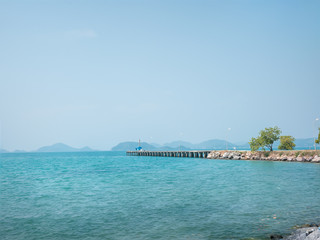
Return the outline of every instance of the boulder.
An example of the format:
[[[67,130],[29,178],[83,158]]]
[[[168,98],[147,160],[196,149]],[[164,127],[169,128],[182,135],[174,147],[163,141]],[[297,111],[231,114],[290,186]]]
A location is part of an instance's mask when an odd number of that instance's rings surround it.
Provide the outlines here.
[[[313,157],[309,156],[305,158],[306,163],[307,162],[311,162],[313,159]]]
[[[270,239],[279,240],[279,239],[283,239],[283,236],[278,234],[272,234],[271,236],[270,234]]]
[[[225,152],[222,156],[222,158],[227,159],[229,157],[229,153],[227,152]]]
[[[262,160],[260,159],[262,158],[257,155],[256,155],[251,158],[254,160]]]
[[[233,156],[233,159],[238,160],[242,159],[241,158],[241,156]]]
[[[300,157],[300,156],[296,158],[296,161],[301,162],[305,161],[304,160],[304,157]]]
[[[312,228],[302,228],[297,230],[289,236],[288,236],[282,239],[286,240],[316,240],[320,239],[320,231],[318,228],[314,227]]]
[[[215,158],[212,156],[214,156],[214,152],[210,152],[207,157],[209,159]]]
[[[320,157],[316,156],[318,157],[314,157],[311,162],[316,163],[320,163]]]
[[[287,161],[294,161],[294,157],[290,156],[287,158]]]
[[[234,154],[232,155],[237,156],[241,156],[241,153],[237,151],[232,153]]]
[[[212,159],[218,159],[220,156],[220,152],[217,152],[213,151],[209,153],[207,157],[207,158]]]

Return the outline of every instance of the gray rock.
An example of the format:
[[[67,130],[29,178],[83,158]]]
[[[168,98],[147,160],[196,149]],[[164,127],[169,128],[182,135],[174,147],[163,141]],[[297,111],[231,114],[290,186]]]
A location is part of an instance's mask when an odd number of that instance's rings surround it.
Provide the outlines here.
[[[309,156],[310,157],[306,157],[305,160],[307,162],[311,162],[313,159],[313,157]]]
[[[304,161],[304,157],[298,157],[297,156],[296,161],[301,162],[302,162]]]
[[[227,159],[229,157],[229,153],[227,152],[225,152],[222,156],[222,158]]]
[[[234,152],[233,155],[236,156],[241,156],[241,153],[239,152]]]
[[[314,163],[320,163],[320,157],[316,156],[312,159],[313,164]]]
[[[271,236],[270,234],[270,239],[276,239],[274,240],[283,239],[283,236],[278,234],[272,234]]]
[[[218,159],[220,156],[220,152],[217,152],[213,151],[209,153],[207,157],[207,158],[212,159]]]
[[[214,157],[214,152],[210,152],[207,157],[209,159],[213,159]]]
[[[320,230],[316,227],[312,227],[308,228],[303,228],[296,230],[293,234],[289,236],[284,238],[284,240],[320,240]]]

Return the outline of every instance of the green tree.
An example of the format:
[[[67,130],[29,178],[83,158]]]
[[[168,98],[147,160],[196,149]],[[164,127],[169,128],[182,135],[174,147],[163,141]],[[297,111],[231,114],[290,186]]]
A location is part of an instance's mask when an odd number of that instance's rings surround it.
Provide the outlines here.
[[[320,127],[319,130],[318,139],[315,140],[315,143],[318,144],[320,143]]]
[[[281,130],[276,126],[275,127],[265,128],[265,130],[261,130],[260,132],[260,136],[262,143],[263,147],[262,148],[266,147],[271,151],[273,151],[273,143],[278,140],[279,140],[280,134],[281,134]]]
[[[271,151],[273,151],[273,143],[278,140],[279,140],[281,132],[281,131],[276,125],[275,127],[265,128],[265,129],[260,131],[260,135],[256,138],[252,138],[250,142],[249,142],[251,150],[253,151],[257,151],[260,147],[264,151],[266,147],[267,148]]]
[[[295,138],[291,136],[280,136],[280,146],[279,144],[278,149],[283,150],[293,150],[295,146],[296,146],[294,142],[295,140]]]
[[[261,143],[261,142],[259,138],[253,138],[253,136],[249,142],[249,146],[250,144],[251,151],[257,151],[261,146],[262,148]]]

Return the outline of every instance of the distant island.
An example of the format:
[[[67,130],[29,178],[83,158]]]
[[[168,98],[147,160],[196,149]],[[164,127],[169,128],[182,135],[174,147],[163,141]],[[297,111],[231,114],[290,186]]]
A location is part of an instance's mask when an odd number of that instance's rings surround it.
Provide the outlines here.
[[[155,151],[174,151],[203,150],[226,150],[227,148],[230,150],[249,150],[250,148],[249,143],[237,144],[229,142],[219,139],[212,139],[195,144],[185,141],[175,141],[163,144],[153,143],[141,142],[141,146],[144,150]],[[56,143],[56,144],[40,147],[39,149],[29,152],[87,152],[98,151],[87,146],[80,148],[75,148],[63,143]],[[295,142],[296,145],[295,150],[309,150],[314,148],[314,138],[307,138],[305,139],[296,139]],[[137,146],[139,142],[127,141],[126,142],[122,142],[111,148],[111,151],[134,151]],[[8,151],[4,149],[0,148],[0,153],[24,153],[28,151],[20,150]],[[275,150],[279,145],[278,140],[275,144]]]
[[[65,144],[61,143],[57,143],[49,146],[46,146],[42,147],[35,151],[36,152],[81,152],[96,151],[92,149],[86,146],[87,147],[79,148],[75,148]]]
[[[212,139],[196,144],[184,141],[176,141],[168,143],[162,145],[144,142],[141,142],[141,146],[144,150],[155,151],[161,151],[194,150],[226,150],[227,148],[230,150],[249,150],[251,146],[247,143],[241,144],[236,144],[219,139]],[[307,138],[305,139],[296,139],[295,142],[296,145],[295,150],[313,149],[314,145],[314,138]],[[138,146],[138,142],[126,141],[128,142],[122,142],[118,144],[111,149],[113,151],[134,151],[137,146]],[[275,148],[279,147],[279,141],[275,142]]]
[[[75,148],[65,144],[61,143],[56,143],[56,144],[40,147],[39,149],[29,152],[88,152],[97,151],[89,147]],[[16,150],[11,152],[4,149],[0,149],[0,153],[25,153],[28,151],[20,150]]]
[[[1,149],[0,147],[0,153],[8,153],[8,151],[4,149]]]

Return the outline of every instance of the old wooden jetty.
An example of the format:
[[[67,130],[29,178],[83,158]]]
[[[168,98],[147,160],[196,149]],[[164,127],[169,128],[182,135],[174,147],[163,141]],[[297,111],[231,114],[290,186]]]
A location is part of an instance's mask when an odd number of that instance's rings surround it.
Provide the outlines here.
[[[212,151],[208,150],[195,150],[191,151],[127,151],[126,154],[128,156],[147,156],[166,157],[180,157],[199,158],[207,158],[208,154]]]

